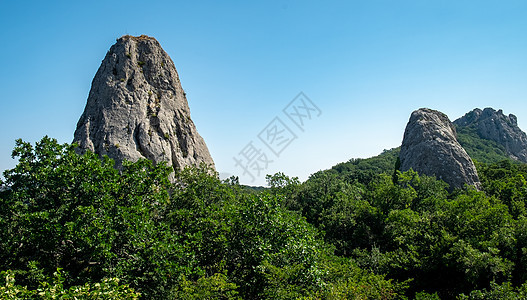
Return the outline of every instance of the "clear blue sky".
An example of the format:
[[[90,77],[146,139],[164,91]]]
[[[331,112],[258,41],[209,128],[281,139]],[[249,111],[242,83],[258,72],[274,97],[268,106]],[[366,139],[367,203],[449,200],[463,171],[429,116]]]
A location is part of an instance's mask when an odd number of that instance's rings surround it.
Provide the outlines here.
[[[175,62],[191,108],[191,115],[200,133],[204,137],[220,173],[238,175],[244,173],[233,161],[250,141],[273,161],[252,183],[249,176],[241,176],[242,183],[265,184],[264,174],[281,171],[304,180],[312,173],[355,157],[368,157],[400,145],[405,125],[412,111],[423,106],[443,111],[453,120],[475,108],[492,107],[516,114],[521,128],[527,130],[527,1],[426,1],[422,0],[406,1],[175,1],[153,2],[131,1],[2,1],[0,5],[0,27],[3,31],[0,74],[0,171],[13,167],[16,163],[10,156],[16,137],[35,143],[46,134],[63,142],[71,142],[77,122],[84,108],[93,77],[107,51],[117,38],[125,34],[154,36]],[[277,116],[297,137],[277,157],[258,139],[258,135]],[[281,111],[302,90],[320,110],[321,114],[306,121],[302,132]]]

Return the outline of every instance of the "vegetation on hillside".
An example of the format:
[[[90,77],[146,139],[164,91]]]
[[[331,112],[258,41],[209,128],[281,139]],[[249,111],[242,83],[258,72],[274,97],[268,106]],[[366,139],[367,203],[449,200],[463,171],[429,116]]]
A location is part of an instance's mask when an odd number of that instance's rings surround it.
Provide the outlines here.
[[[482,184],[482,192],[469,188],[449,193],[445,182],[410,171],[402,173],[394,170],[398,149],[387,150],[377,158],[354,160],[314,174],[304,183],[280,173],[267,177],[269,189],[247,190],[234,178],[221,182],[208,168],[188,168],[175,174],[175,184],[169,181],[170,168],[162,164],[154,165],[146,160],[125,164],[121,171],[114,170],[112,160],[91,153],[76,155],[74,145],[62,145],[47,137],[34,145],[19,140],[12,154],[20,161],[15,168],[4,172],[5,183],[0,181],[0,299],[64,298],[93,299],[104,292],[108,299],[374,299],[511,299],[527,297],[527,165],[514,163],[509,160],[489,164],[478,161],[477,166]]]
[[[373,157],[364,159],[362,158],[358,158],[350,159],[348,162],[340,163],[328,170],[323,172],[335,173],[349,181],[357,180],[359,182],[366,184],[375,178],[377,174],[394,172],[394,170],[400,151],[400,147],[385,150],[380,154]]]
[[[459,142],[473,160],[484,163],[494,163],[506,160],[510,160],[509,156],[507,155],[506,148],[494,141],[480,138],[476,131],[476,128],[470,126],[462,127],[456,126],[457,138]]]

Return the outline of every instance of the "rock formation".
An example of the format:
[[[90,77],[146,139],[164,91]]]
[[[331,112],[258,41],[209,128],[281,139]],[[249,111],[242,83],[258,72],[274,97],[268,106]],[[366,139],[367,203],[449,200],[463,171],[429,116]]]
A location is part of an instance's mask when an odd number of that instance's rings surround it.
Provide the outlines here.
[[[504,115],[502,110],[495,111],[493,108],[485,108],[484,110],[476,109],[466,114],[462,117],[454,121],[454,124],[459,127],[472,127],[481,138],[494,141],[503,146],[511,158],[527,163],[527,135],[518,127],[516,116],[512,114]]]
[[[116,161],[116,167],[120,169],[123,160],[135,161],[141,158],[146,158],[156,163],[165,161],[176,169],[180,169],[190,165],[199,165],[202,161],[214,168],[214,163],[206,145],[190,117],[190,110],[174,64],[156,39],[144,35],[139,37],[127,36],[120,37],[107,53],[93,80],[92,85],[84,112],[78,122],[73,141],[78,144],[81,151],[90,150],[101,155],[107,155]]]
[[[407,125],[405,131],[400,153],[400,170],[405,171],[412,169],[420,174],[433,176],[444,181],[450,185],[450,189],[459,188],[463,188],[465,183],[479,188],[480,184],[476,169],[471,159],[466,152],[457,141],[455,128],[446,115],[438,111],[423,108],[413,112]]]

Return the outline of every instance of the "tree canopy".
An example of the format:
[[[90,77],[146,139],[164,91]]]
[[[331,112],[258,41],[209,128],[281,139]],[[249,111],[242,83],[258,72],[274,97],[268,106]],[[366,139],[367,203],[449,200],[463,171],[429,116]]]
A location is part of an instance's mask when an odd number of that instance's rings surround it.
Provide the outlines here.
[[[46,137],[34,145],[18,140],[12,156],[19,160],[15,168],[5,171],[0,189],[0,299],[64,298],[93,299],[105,294],[110,299],[452,299],[505,299],[525,297],[527,289],[527,211],[527,165],[503,161],[491,164],[476,163],[482,184],[481,192],[471,188],[449,192],[447,184],[432,177],[422,176],[411,170],[403,173],[395,170],[396,149],[388,151],[384,158],[373,160],[358,160],[316,173],[303,183],[282,173],[267,176],[269,189],[250,190],[240,185],[235,177],[221,182],[214,172],[204,166],[184,169],[170,175],[173,170],[164,164],[153,165],[150,161],[126,162],[120,170],[115,169],[113,161],[89,152],[80,156],[75,151],[76,145],[59,144],[53,139]]]

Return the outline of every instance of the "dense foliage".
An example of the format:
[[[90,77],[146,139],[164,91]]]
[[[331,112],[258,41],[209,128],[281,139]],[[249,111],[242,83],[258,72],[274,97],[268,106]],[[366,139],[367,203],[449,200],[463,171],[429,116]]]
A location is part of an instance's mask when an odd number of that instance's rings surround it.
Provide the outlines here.
[[[477,163],[482,186],[482,192],[469,187],[449,193],[446,183],[427,176],[420,176],[411,170],[404,173],[392,169],[379,173],[379,161],[391,160],[394,167],[397,160],[387,154],[372,160],[372,168],[368,169],[369,159],[351,161],[328,170],[313,174],[306,183],[299,184],[294,180],[282,178],[281,182],[290,182],[283,189],[271,188],[274,193],[282,193],[287,200],[284,204],[291,210],[298,211],[312,224],[325,232],[325,241],[335,246],[335,253],[340,256],[352,258],[362,268],[401,282],[409,281],[408,297],[430,297],[434,295],[447,299],[459,297],[463,299],[510,299],[513,294],[524,295],[527,272],[525,255],[527,251],[526,237],[527,165],[515,163],[508,159],[494,164]],[[270,177],[271,184],[278,181]],[[282,173],[273,177],[285,177]],[[369,177],[373,178],[369,181],[362,180]]]
[[[18,140],[12,155],[20,161],[15,168],[4,172],[5,182],[0,182],[0,289],[6,299],[29,299],[41,295],[69,298],[97,298],[103,291],[109,298],[180,299],[498,299],[525,298],[527,294],[527,166],[506,160],[492,164],[476,163],[483,187],[481,191],[470,188],[449,193],[446,183],[411,171],[405,172],[394,171],[398,149],[389,150],[376,159],[354,160],[314,174],[304,183],[280,173],[267,177],[269,189],[251,190],[239,185],[236,177],[222,182],[206,167],[185,169],[170,176],[171,169],[162,164],[154,165],[145,160],[134,163],[125,163],[122,170],[115,170],[111,160],[91,153],[77,155],[74,145],[60,145],[53,139],[45,138],[34,146]]]
[[[394,167],[400,152],[400,147],[389,149],[390,150],[385,150],[379,155],[367,159],[358,158],[352,159],[347,162],[341,163],[336,165],[329,170],[324,172],[336,173],[348,181],[356,180],[359,182],[366,184],[373,180],[378,174],[385,173],[389,173],[394,171]]]
[[[54,140],[46,137],[34,146],[19,140],[12,154],[20,161],[15,168],[4,172],[5,182],[0,183],[0,270],[6,271],[5,284],[8,293],[17,293],[22,299],[38,293],[57,293],[54,282],[58,282],[61,291],[69,295],[79,287],[85,287],[85,293],[78,297],[90,298],[90,291],[109,284],[113,293],[128,293],[133,298],[139,292],[144,299],[212,299],[243,298],[295,299],[300,297],[393,299],[400,297],[404,286],[359,268],[352,259],[334,256],[332,246],[324,241],[322,233],[298,214],[283,207],[284,197],[278,194],[247,192],[233,180],[222,182],[207,168],[186,169],[174,175],[173,185],[168,179],[171,169],[162,164],[155,166],[145,159],[136,163],[125,163],[121,171],[114,170],[112,160],[91,153],[76,155],[74,145],[60,145]],[[58,269],[61,280],[55,278]],[[114,277],[120,280],[116,286]]]

